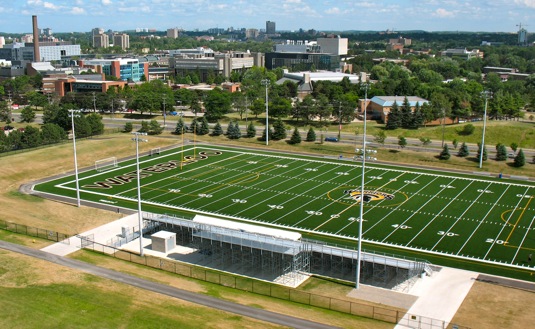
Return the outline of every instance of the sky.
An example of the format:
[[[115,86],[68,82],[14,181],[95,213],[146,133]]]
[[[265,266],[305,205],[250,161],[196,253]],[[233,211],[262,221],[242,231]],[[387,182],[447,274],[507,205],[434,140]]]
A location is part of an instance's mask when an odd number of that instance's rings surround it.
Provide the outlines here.
[[[0,32],[17,33],[30,33],[32,29],[31,15],[37,15],[39,28],[51,28],[53,32],[87,32],[96,27],[118,31],[133,30],[137,28],[147,28],[161,31],[175,27],[191,30],[205,30],[209,28],[250,28],[265,29],[266,20],[275,21],[277,30],[315,29],[321,31],[368,30],[378,31],[389,30],[461,31],[516,32],[520,23],[528,30],[535,30],[535,0],[477,0],[467,1],[445,0],[221,0],[18,0],[0,0]]]

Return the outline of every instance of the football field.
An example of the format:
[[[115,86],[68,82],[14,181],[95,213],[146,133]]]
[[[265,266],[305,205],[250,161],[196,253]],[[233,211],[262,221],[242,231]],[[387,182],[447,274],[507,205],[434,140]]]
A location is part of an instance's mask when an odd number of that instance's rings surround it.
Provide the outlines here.
[[[161,213],[200,213],[228,219],[246,221],[334,238],[355,241],[358,235],[360,199],[364,199],[363,230],[363,242],[378,245],[511,267],[528,269],[534,266],[527,259],[535,250],[535,186],[527,182],[515,182],[486,177],[429,171],[372,164],[366,166],[364,196],[360,193],[362,168],[360,163],[346,159],[311,157],[210,146],[189,146],[183,149],[176,149],[156,155],[140,157],[141,195],[143,210]],[[92,170],[81,173],[79,183],[81,199],[137,210],[137,180],[135,159],[118,163],[116,168],[103,172]],[[34,186],[35,190],[52,194],[75,197],[76,187],[74,175]]]

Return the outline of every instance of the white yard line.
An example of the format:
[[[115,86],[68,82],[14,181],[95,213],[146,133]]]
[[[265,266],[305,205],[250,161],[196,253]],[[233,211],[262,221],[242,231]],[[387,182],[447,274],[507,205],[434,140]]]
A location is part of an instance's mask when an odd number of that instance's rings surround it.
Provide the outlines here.
[[[472,232],[472,233],[457,252],[456,255],[458,255],[470,240],[487,218],[491,211],[495,208],[498,203],[499,200],[503,197],[510,187],[509,185],[503,192],[486,214],[485,214],[479,222],[477,226]]]
[[[514,214],[514,210],[513,210],[507,220],[502,226],[502,228],[493,240],[489,248],[483,257],[483,259],[486,259],[488,255],[491,251],[499,237],[502,233],[505,228],[509,225],[509,221],[513,215]],[[522,196],[514,208],[516,210],[521,202],[523,201],[524,197],[529,190],[529,188],[528,187]]]
[[[449,236],[446,234],[449,233],[453,227],[457,224],[459,220],[461,220],[464,215],[477,201],[481,196],[485,194],[484,190],[483,192],[480,192],[479,196],[471,203],[470,202],[470,206],[465,209],[457,218],[454,222],[448,229],[444,231],[445,233],[439,239],[431,249],[432,251],[445,237]],[[489,183],[485,188],[486,191],[492,183]]]

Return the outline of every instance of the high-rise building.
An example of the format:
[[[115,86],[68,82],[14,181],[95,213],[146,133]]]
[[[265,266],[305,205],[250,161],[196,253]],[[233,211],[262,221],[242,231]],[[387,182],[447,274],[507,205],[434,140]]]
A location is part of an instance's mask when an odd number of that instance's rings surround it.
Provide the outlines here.
[[[93,46],[96,48],[108,48],[109,46],[109,38],[107,34],[98,34],[93,36]]]
[[[266,21],[266,34],[275,34],[276,32],[276,23],[272,21]]]
[[[528,42],[528,31],[524,28],[520,28],[518,32],[518,45],[523,46],[527,46]]]
[[[179,37],[180,30],[177,28],[169,28],[171,29],[167,29],[167,37],[169,38],[173,38],[175,39]]]
[[[245,31],[245,35],[247,39],[254,39],[258,37],[259,33],[258,29],[248,29]]]
[[[113,37],[113,43],[115,47],[121,47],[121,49],[125,50],[129,48],[130,48],[129,43],[129,35],[127,34],[114,34]]]
[[[317,43],[321,48],[321,52],[330,54],[339,55],[347,55],[348,51],[348,38],[342,38],[338,37],[336,38],[318,38]]]

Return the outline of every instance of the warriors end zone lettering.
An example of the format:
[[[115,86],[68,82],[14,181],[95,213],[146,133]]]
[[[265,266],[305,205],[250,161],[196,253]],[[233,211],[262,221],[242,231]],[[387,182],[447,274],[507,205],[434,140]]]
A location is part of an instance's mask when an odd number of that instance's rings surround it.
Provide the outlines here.
[[[131,182],[137,179],[137,171],[133,171],[124,174],[109,178],[104,181],[98,181],[93,184],[83,185],[83,188],[104,189],[109,189],[115,186],[123,185]],[[158,164],[145,168],[140,169],[139,178],[143,178],[151,176],[156,173],[159,173],[174,169],[180,166],[181,161],[177,160],[171,160],[167,162]],[[200,160],[206,159],[211,155],[221,155],[223,152],[199,152],[199,157],[195,158],[192,156],[185,156],[182,165],[186,165],[194,163]]]

